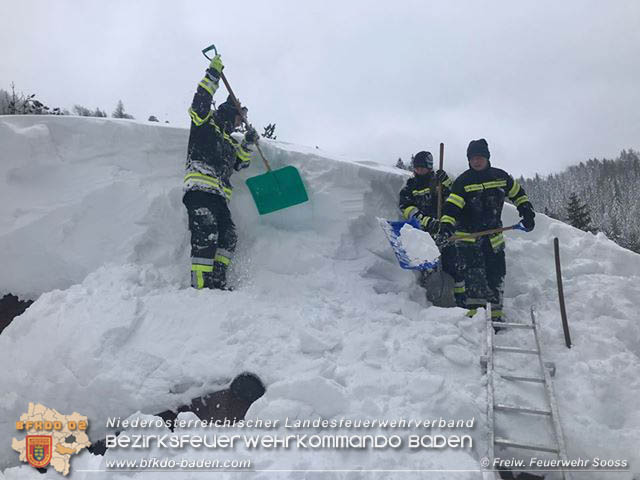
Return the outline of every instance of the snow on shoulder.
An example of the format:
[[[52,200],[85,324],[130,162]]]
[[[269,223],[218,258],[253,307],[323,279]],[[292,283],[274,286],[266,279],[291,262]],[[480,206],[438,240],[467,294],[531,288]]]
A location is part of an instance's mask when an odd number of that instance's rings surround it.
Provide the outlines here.
[[[148,416],[186,403],[192,398],[227,386],[236,374],[250,370],[265,382],[267,393],[251,407],[246,417],[296,422],[317,419],[474,419],[473,448],[375,450],[347,453],[331,450],[234,451],[251,458],[255,468],[284,469],[365,468],[372,469],[440,469],[475,470],[485,451],[485,389],[479,366],[484,331],[480,316],[465,318],[462,310],[430,307],[411,272],[401,270],[375,218],[398,219],[397,196],[407,176],[397,169],[327,155],[320,150],[269,141],[262,143],[273,168],[294,164],[305,182],[310,202],[260,217],[243,180],[264,171],[257,157],[250,168],[233,176],[234,192],[230,205],[240,239],[230,278],[238,287],[235,292],[197,291],[189,288],[188,232],[181,185],[188,130],[137,122],[66,117],[4,116],[0,118],[0,266],[0,291],[38,300],[0,335],[0,363],[13,366],[0,372],[0,466],[11,479],[30,475],[30,467],[20,466],[10,446],[16,421],[29,402],[39,402],[60,410],[81,412],[91,421],[90,440],[114,433],[105,426],[108,417]],[[636,406],[640,388],[640,327],[635,306],[640,298],[640,257],[608,241],[539,215],[534,233],[509,232],[507,242],[506,314],[524,320],[530,305],[536,304],[548,353],[557,364],[556,389],[570,456],[619,455],[640,466],[640,418]],[[561,239],[566,294],[575,348],[563,348],[557,311],[551,246],[553,235]],[[111,450],[103,457],[82,454],[73,463],[72,470],[104,468],[104,462],[123,455]],[[516,220],[515,208],[505,208],[505,224]],[[456,478],[477,478],[476,472],[461,473]],[[220,473],[221,478],[236,478],[237,473]]]

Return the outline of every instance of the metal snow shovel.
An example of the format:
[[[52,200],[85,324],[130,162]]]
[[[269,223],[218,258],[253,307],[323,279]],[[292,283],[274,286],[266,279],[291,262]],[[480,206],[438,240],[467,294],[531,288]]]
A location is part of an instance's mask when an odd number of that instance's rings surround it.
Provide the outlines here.
[[[293,206],[308,201],[308,196],[298,170],[292,166],[287,166],[276,170],[272,170],[259,145],[257,140],[255,146],[267,170],[264,174],[248,178],[246,182],[260,215],[262,215]],[[241,113],[243,121],[248,128],[249,126],[246,116],[230,86],[225,75],[221,71],[220,76],[224,83],[226,88],[236,107]],[[212,44],[201,52],[207,59],[212,60],[206,53],[213,50],[217,56],[216,46]]]

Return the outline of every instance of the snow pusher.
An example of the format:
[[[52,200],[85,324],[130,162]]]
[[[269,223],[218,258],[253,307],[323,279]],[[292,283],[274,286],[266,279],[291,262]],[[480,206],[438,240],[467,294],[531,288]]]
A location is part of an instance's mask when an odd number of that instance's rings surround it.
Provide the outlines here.
[[[400,232],[405,225],[409,225],[414,228],[421,230],[419,222],[413,218],[407,221],[390,221],[382,218],[378,218],[379,223],[385,234],[402,269],[413,270],[419,272],[419,282],[426,290],[427,299],[436,306],[445,307],[455,307],[455,299],[453,293],[454,282],[453,278],[442,270],[439,256],[431,261],[416,262],[410,258],[405,247],[402,242]]]
[[[392,221],[381,218],[377,219],[386,236],[402,269],[425,271],[432,271],[436,270],[439,264],[439,258],[432,261],[426,261],[418,263],[410,259],[405,247],[402,243],[400,236],[400,232],[405,225],[409,225],[414,228],[420,230],[419,222],[413,218],[406,221]]]
[[[411,259],[401,239],[401,230],[406,224],[421,231],[420,223],[414,218],[404,221],[392,221],[378,217],[378,221],[392,248],[401,268],[411,270],[418,271],[420,275],[419,284],[426,289],[426,297],[434,306],[445,307],[455,307],[454,286],[454,279],[447,273],[442,270],[440,256],[431,261],[417,261]],[[524,227],[519,223],[514,225],[463,235],[454,235],[449,241],[453,242],[464,239],[474,238],[510,230],[516,229],[525,231]]]
[[[247,179],[246,184],[250,191],[260,215],[262,215],[293,206],[308,201],[308,196],[300,175],[297,169],[292,166],[288,166],[274,170],[272,170],[261,149],[257,140],[255,146],[268,172]],[[227,90],[238,110],[242,112],[243,121],[248,128],[249,124],[240,104],[230,86],[225,74],[221,72],[220,77],[223,81]],[[216,48],[213,44],[201,51],[207,59],[211,60],[207,53],[212,50],[217,54]]]

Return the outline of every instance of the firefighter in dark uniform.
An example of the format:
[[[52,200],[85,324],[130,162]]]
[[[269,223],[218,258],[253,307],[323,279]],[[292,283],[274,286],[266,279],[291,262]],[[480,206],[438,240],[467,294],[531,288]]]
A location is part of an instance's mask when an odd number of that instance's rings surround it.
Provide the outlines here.
[[[464,277],[455,284],[456,293],[464,298],[464,306],[469,309],[469,314],[473,315],[478,307],[483,307],[487,302],[491,303],[493,321],[503,321],[503,286],[506,269],[504,248],[505,241],[502,233],[475,238],[463,238],[467,234],[502,227],[501,215],[505,199],[510,199],[517,208],[526,231],[532,231],[535,225],[535,212],[521,185],[503,170],[492,167],[489,161],[490,153],[485,139],[470,141],[467,153],[470,168],[459,176],[452,185],[451,192],[444,205],[439,238],[439,244],[446,244],[454,234],[462,239],[457,241],[459,267]]]
[[[259,136],[250,126],[241,143],[230,135],[242,123],[242,113],[229,98],[214,111],[211,107],[213,95],[218,87],[223,66],[220,56],[216,55],[212,60],[203,79],[199,83],[190,110],[191,124],[187,155],[183,202],[187,208],[191,238],[191,286],[198,289],[206,288],[227,290],[227,271],[232,260],[237,241],[237,236],[228,206],[232,192],[230,177],[233,172],[248,167],[250,162],[249,144],[256,142]]]
[[[437,217],[437,187],[438,181],[442,186],[442,199],[446,198],[450,191],[452,181],[443,169],[433,172],[433,158],[431,153],[426,151],[420,151],[412,158],[412,167],[414,171],[414,176],[408,180],[405,186],[401,191],[399,197],[399,205],[403,218],[407,220],[414,218],[420,223],[422,229],[435,237],[440,227],[440,223]],[[441,250],[441,259],[443,271],[449,274],[456,280],[455,266],[456,258],[455,245],[448,245]],[[421,284],[424,284],[424,277],[421,277]]]

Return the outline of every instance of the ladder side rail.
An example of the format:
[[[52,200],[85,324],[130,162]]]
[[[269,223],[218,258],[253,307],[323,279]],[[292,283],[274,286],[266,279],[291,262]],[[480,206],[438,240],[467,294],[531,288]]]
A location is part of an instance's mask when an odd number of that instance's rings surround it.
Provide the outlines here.
[[[489,468],[494,470],[495,444],[495,432],[494,409],[494,359],[493,330],[491,315],[491,306],[488,302],[485,309],[486,339],[486,346],[487,350],[486,355],[487,363],[486,367],[487,381],[487,415],[488,437],[488,448],[487,457],[489,460]],[[487,475],[497,479],[500,478],[496,472],[494,475]]]
[[[544,363],[540,337],[538,330],[538,325],[533,305],[531,308],[531,317],[536,344],[537,348],[540,353],[539,357],[540,367],[543,373],[545,382],[544,383],[545,389],[549,403],[551,414],[552,424],[555,435],[558,448],[558,455],[560,459],[566,462],[568,461],[561,424],[559,418],[559,413],[553,389],[551,376]],[[562,471],[562,475],[565,480],[571,480],[572,477],[568,471]]]

